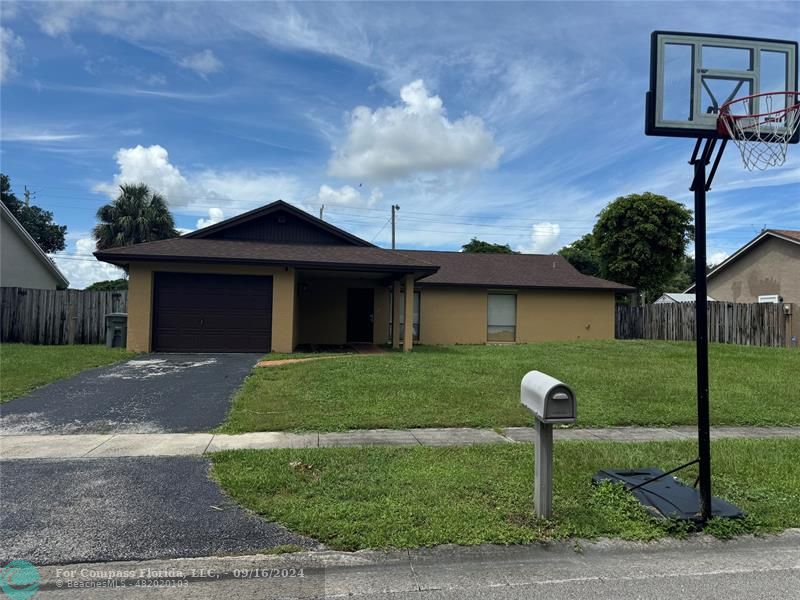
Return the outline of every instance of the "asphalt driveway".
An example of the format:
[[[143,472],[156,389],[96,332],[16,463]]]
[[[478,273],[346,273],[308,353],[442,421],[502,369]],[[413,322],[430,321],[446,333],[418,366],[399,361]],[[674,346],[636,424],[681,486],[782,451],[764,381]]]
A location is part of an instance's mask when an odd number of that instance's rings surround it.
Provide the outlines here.
[[[189,432],[205,431],[215,427],[224,420],[232,396],[261,356],[257,354],[147,354],[128,361],[85,371],[73,377],[52,383],[0,406],[0,434],[138,433]]]
[[[78,562],[188,557],[263,551],[281,545],[294,545],[309,548],[318,546],[315,541],[295,534],[278,525],[267,522],[239,507],[226,497],[208,476],[208,460],[192,457],[0,461],[0,477],[3,489],[0,500],[0,565],[14,559],[25,559],[37,565]]]

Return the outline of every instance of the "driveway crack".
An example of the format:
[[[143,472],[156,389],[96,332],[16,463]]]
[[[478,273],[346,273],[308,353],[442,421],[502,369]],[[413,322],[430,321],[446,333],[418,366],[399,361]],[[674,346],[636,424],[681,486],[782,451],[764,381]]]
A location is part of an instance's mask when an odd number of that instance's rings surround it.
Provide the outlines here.
[[[412,429],[407,429],[408,432],[411,436],[419,445],[423,445],[423,443],[417,437],[414,433]]]
[[[215,438],[217,434],[212,434],[210,439],[209,440],[202,453],[200,454],[204,456],[208,451],[208,449]]]
[[[111,434],[109,437],[98,444],[82,455],[82,458],[86,457],[101,447],[109,442],[117,436],[117,434]]]

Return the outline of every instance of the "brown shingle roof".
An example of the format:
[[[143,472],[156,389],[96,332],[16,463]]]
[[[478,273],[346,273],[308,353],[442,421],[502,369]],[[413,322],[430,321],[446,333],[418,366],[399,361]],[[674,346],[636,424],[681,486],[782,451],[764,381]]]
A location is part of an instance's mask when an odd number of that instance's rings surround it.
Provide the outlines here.
[[[800,242],[800,231],[794,230],[786,230],[770,229],[766,231],[768,231]]]
[[[420,285],[467,285],[504,288],[560,288],[610,290],[629,292],[635,291],[633,287],[582,274],[560,255],[502,254],[486,254],[455,252],[401,250],[400,252],[440,267],[437,272],[420,280]]]
[[[126,264],[132,261],[154,261],[251,263],[345,270],[363,270],[427,274],[419,283],[429,285],[460,285],[505,288],[563,288],[595,290],[635,291],[632,287],[581,274],[560,255],[519,255],[407,250],[388,250],[375,247],[304,244],[292,244],[182,237],[95,252],[97,259],[117,264]]]
[[[136,261],[172,261],[254,263],[344,269],[350,267],[367,270],[435,272],[437,266],[424,262],[424,259],[375,247],[304,244],[290,244],[197,238],[175,238],[95,252],[95,256],[100,260],[120,264]]]

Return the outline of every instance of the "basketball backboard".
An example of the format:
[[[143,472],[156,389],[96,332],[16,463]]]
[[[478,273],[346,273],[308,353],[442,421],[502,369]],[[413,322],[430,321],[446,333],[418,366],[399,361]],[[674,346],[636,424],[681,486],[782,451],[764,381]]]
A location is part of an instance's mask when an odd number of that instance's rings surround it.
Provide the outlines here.
[[[658,136],[715,138],[724,137],[718,130],[718,114],[722,105],[735,99],[770,92],[796,92],[798,79],[798,42],[790,41],[679,32],[655,31],[651,37],[651,59],[650,88],[647,94],[645,134]],[[747,101],[731,104],[732,115],[755,115],[767,111],[778,111],[797,102],[797,94],[785,94],[766,97],[757,96]],[[791,135],[790,143],[797,143],[800,135],[800,130]],[[773,128],[780,128],[784,125],[780,121],[773,123]]]

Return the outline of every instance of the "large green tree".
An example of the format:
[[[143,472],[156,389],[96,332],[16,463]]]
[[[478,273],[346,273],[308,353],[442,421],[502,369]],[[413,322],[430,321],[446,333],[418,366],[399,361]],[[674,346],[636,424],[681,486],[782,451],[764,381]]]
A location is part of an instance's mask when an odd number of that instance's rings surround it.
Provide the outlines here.
[[[579,271],[585,275],[600,276],[600,263],[592,233],[588,233],[581,238],[559,250],[558,254],[565,258],[573,266]]]
[[[633,194],[618,198],[601,211],[592,233],[600,264],[600,276],[636,287],[644,293],[646,301],[654,300],[668,287],[672,279],[684,265],[684,258],[687,245],[693,238],[692,213],[681,204],[663,196],[647,192],[640,194]]]
[[[99,250],[177,237],[180,233],[176,230],[173,217],[168,208],[165,199],[157,193],[151,192],[145,184],[125,184],[120,187],[120,193],[114,201],[99,208],[97,212],[98,224],[92,229],[98,251]]]
[[[496,244],[483,241],[474,237],[466,244],[462,245],[462,251],[470,253],[491,253],[514,254],[515,253],[508,244]]]
[[[124,278],[98,281],[91,284],[84,289],[88,291],[113,291],[128,290],[128,280]]]
[[[58,252],[65,249],[65,236],[67,227],[58,225],[53,219],[53,213],[34,205],[27,205],[19,200],[12,190],[9,177],[4,174],[0,174],[0,197],[3,203],[42,249],[46,253]]]

